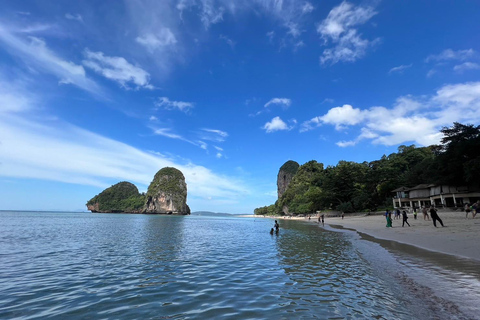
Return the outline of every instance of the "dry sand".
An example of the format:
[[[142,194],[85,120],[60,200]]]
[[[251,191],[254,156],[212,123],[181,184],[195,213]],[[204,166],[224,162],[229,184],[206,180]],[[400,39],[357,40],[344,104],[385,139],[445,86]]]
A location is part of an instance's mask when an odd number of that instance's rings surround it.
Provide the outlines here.
[[[423,221],[423,213],[419,212],[416,221],[410,213],[408,221],[412,227],[402,227],[402,219],[393,220],[393,228],[386,228],[386,221],[385,216],[381,215],[363,216],[353,216],[345,215],[344,219],[337,217],[325,217],[325,224],[333,227],[338,226],[345,228],[353,229],[359,232],[365,233],[379,239],[391,240],[423,248],[429,250],[449,254],[480,261],[480,214],[473,220],[470,214],[467,220],[464,212],[439,212],[438,214],[446,227],[442,227],[437,221],[437,228],[434,227],[432,221]],[[308,218],[291,218],[317,223],[318,218],[313,216],[310,221]],[[283,217],[275,217],[275,219],[283,219]]]

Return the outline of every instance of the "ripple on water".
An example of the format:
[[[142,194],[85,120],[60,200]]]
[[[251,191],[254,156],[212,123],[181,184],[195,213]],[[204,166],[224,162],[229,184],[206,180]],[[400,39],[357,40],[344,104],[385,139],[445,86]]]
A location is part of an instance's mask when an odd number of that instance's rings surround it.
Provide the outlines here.
[[[395,284],[383,278],[369,260],[363,258],[345,234],[324,231],[314,225],[282,220],[279,236],[268,234],[273,222],[268,219],[214,218],[129,215],[55,214],[16,213],[0,217],[0,263],[2,267],[0,282],[0,318],[37,319],[55,318],[98,319],[164,318],[183,319],[263,319],[267,318],[292,319],[312,318],[327,319],[409,319],[414,316],[405,301],[397,300]]]

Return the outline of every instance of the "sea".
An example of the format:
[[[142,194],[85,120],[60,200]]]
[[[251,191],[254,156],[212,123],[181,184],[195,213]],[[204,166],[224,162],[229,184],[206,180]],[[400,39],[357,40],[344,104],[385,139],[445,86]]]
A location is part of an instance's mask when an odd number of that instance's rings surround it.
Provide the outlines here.
[[[383,241],[349,230],[319,225],[306,221],[279,220],[281,231],[270,235],[274,220],[266,218],[74,213],[64,212],[24,212],[2,211],[0,215],[0,319],[480,319],[480,262],[432,252],[389,241]]]

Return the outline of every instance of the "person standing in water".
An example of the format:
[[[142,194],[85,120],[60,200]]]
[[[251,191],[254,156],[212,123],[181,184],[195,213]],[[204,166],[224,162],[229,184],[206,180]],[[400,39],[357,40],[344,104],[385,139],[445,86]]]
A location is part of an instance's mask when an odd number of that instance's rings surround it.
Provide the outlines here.
[[[280,231],[279,230],[279,225],[276,219],[275,222],[274,227],[276,232]]]
[[[440,218],[437,213],[437,211],[433,205],[430,210],[430,215],[433,221],[434,226],[437,227],[436,225],[436,221],[438,220],[442,226],[443,227],[444,227],[443,222]]]
[[[406,211],[404,210],[402,214],[403,220],[402,227],[404,227],[405,222],[410,228],[410,225],[407,220],[408,220],[408,217]]]

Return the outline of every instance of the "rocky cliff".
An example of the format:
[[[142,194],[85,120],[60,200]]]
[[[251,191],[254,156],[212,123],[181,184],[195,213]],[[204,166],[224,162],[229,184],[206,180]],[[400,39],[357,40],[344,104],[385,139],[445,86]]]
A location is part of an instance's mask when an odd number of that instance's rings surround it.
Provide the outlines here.
[[[277,189],[278,199],[282,198],[281,197],[285,192],[293,177],[296,173],[299,167],[299,164],[294,161],[290,160],[288,161],[282,165],[277,176]]]
[[[175,168],[167,167],[158,171],[150,185],[146,194],[140,194],[136,186],[128,182],[121,182],[106,189],[88,201],[86,205],[88,209],[93,212],[110,213],[147,213],[178,214],[185,215],[190,214],[190,209],[186,203],[187,195],[187,186],[182,172]]]
[[[143,210],[145,199],[144,195],[140,194],[136,186],[128,182],[120,182],[106,189],[87,202],[87,209],[93,212],[118,213],[123,212],[138,213]]]
[[[170,167],[166,167],[157,172],[147,191],[145,206],[143,212],[146,213],[157,213],[178,214],[185,215],[190,214],[190,210],[186,203],[187,195],[187,186],[182,172],[177,169]]]

